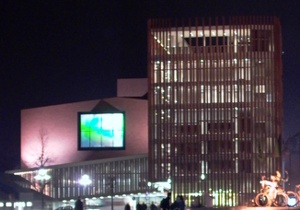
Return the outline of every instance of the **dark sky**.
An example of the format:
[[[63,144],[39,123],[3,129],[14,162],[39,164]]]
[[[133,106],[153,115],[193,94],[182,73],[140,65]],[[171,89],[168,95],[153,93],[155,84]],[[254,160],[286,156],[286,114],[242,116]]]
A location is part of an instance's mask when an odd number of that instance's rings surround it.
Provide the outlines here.
[[[247,15],[272,15],[280,17],[282,28],[284,83],[284,139],[300,131],[300,86],[299,82],[300,60],[300,40],[298,36],[300,32],[300,1],[259,0],[199,0],[195,1],[189,0],[130,0],[66,1],[62,0],[34,1],[0,1],[0,151],[0,171],[15,169],[19,168],[20,150],[20,109],[110,97],[114,97],[116,93],[116,78],[138,78],[147,76],[147,19],[153,17],[205,17]]]

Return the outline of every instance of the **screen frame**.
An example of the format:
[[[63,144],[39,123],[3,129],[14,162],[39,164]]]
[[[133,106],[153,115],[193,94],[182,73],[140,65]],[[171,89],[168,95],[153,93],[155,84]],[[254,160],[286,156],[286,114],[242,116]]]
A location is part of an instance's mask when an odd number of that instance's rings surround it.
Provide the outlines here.
[[[91,111],[87,112],[78,112],[77,117],[77,131],[78,135],[77,140],[78,145],[77,147],[78,151],[93,151],[98,150],[102,151],[117,150],[125,150],[126,148],[126,117],[125,112],[118,111],[102,112],[94,111]],[[91,146],[89,147],[85,147],[82,145],[81,132],[81,116],[85,115],[89,115],[88,114],[94,115],[109,114],[122,114],[123,116],[123,144],[124,145],[115,147],[111,146],[95,147]]]

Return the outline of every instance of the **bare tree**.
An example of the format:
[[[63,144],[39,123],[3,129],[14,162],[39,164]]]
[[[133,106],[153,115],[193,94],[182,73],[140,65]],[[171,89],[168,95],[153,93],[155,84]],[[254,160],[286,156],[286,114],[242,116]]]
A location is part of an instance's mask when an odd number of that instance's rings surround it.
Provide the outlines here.
[[[50,159],[49,158],[46,153],[46,149],[48,138],[48,133],[46,129],[42,128],[41,128],[39,132],[39,138],[41,145],[41,152],[37,159],[35,163],[36,166],[41,168],[45,166]]]
[[[47,154],[46,151],[47,144],[48,138],[48,133],[46,129],[45,128],[41,128],[39,131],[39,134],[38,139],[40,140],[41,148],[40,154],[38,156],[34,164],[36,166],[40,169],[37,175],[35,176],[32,184],[35,189],[39,192],[41,193],[41,205],[43,210],[45,206],[44,195],[44,191],[47,184],[49,184],[50,175],[46,175],[46,171],[43,171],[46,169],[43,169],[49,161],[50,159]]]

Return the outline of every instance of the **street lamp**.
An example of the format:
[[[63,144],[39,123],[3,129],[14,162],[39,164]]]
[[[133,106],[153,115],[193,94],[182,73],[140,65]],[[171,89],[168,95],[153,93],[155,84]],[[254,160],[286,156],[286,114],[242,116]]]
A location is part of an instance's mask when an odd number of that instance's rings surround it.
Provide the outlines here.
[[[80,185],[84,186],[84,190],[83,194],[85,194],[85,193],[86,186],[90,185],[92,182],[92,181],[88,175],[84,174],[85,175],[82,175],[81,179],[78,181]],[[86,206],[86,202],[84,198],[84,206]]]
[[[109,178],[110,182],[108,183],[109,185],[111,196],[111,210],[114,210],[114,202],[113,198],[114,190],[114,184],[115,178],[113,177],[111,177]]]
[[[147,186],[146,199],[148,203],[149,205],[150,203],[150,197],[152,184],[149,180],[147,183]]]
[[[40,191],[42,199],[42,209],[44,209],[44,190],[46,183],[51,177],[51,176],[47,174],[47,170],[43,168],[41,168],[38,170],[38,174],[35,176],[34,177],[36,180],[40,182]]]
[[[92,182],[88,175],[82,175],[81,179],[79,180],[79,184],[85,186],[90,185]]]

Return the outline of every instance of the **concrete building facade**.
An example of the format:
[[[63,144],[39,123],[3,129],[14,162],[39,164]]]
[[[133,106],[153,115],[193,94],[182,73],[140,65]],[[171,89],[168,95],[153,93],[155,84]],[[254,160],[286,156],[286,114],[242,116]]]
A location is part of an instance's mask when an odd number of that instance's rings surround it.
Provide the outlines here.
[[[40,166],[39,157],[44,151],[44,158],[48,158],[46,165],[57,165],[99,159],[110,158],[124,156],[146,154],[148,153],[147,110],[147,100],[116,97],[111,98],[79,102],[27,109],[21,110],[21,158],[22,168],[30,168]],[[125,113],[125,122],[126,126],[125,137],[125,150],[104,150],[100,151],[94,150],[90,150],[82,151],[78,150],[78,112],[114,112],[121,111]],[[44,146],[42,144],[44,140]]]
[[[164,194],[158,191],[157,186],[153,184],[148,184],[148,134],[147,101],[144,97],[147,92],[147,79],[119,79],[118,84],[118,92],[117,97],[40,107],[21,110],[21,169],[8,172],[23,177],[31,184],[30,188],[42,193],[46,196],[53,198],[53,202],[41,202],[41,199],[22,199],[23,203],[29,202],[30,206],[24,209],[43,209],[51,209],[66,206],[74,207],[76,199],[80,197],[84,200],[86,209],[105,208],[123,209],[126,202],[134,208],[138,202],[157,202]],[[125,117],[125,148],[116,150],[112,149],[90,149],[80,150],[78,146],[79,136],[78,114],[83,112],[100,113],[106,113],[123,112]],[[42,168],[45,176],[37,178],[40,174]],[[4,202],[9,206],[10,201]],[[131,87],[136,87],[137,92]],[[89,178],[82,181],[83,177]]]

